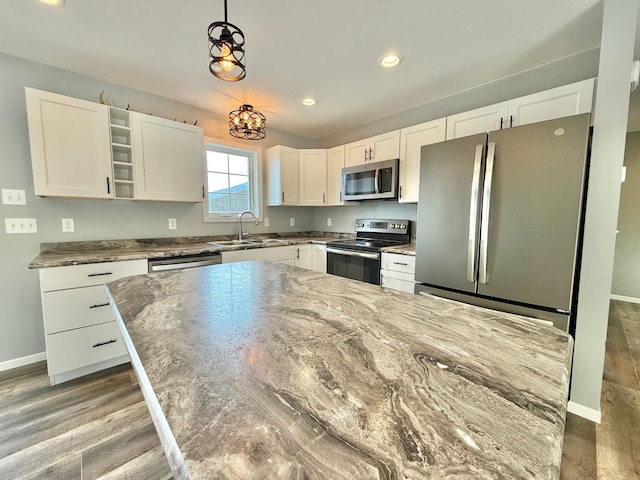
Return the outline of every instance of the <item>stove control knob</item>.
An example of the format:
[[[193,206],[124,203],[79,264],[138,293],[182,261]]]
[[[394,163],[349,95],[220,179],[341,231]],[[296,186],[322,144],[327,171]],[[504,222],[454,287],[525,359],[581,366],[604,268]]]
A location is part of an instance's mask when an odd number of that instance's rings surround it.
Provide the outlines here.
[[[405,229],[406,228],[406,224],[402,224],[400,227],[400,228]]]

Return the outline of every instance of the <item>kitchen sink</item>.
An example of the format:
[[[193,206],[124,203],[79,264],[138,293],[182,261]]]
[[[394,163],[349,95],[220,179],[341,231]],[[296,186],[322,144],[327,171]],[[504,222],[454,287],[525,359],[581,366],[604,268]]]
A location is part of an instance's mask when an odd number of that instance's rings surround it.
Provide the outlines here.
[[[225,246],[244,245],[255,245],[262,244],[262,242],[260,241],[238,240],[230,240],[226,241],[217,241],[207,242],[208,244],[215,245]]]

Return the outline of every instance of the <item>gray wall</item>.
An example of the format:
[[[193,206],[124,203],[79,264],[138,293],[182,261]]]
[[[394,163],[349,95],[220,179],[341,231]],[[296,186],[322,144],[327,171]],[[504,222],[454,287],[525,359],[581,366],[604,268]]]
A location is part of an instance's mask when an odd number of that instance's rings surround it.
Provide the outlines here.
[[[613,295],[633,298],[640,302],[640,217],[639,213],[640,209],[640,131],[627,134],[624,164],[627,168],[626,179],[621,188],[618,222],[619,233],[617,234],[614,264],[612,290]]]
[[[45,350],[40,302],[38,272],[27,270],[27,265],[39,252],[40,242],[187,236],[237,233],[236,224],[203,223],[201,204],[186,204],[117,200],[109,201],[42,198],[34,196],[24,96],[24,85],[96,102],[101,89],[118,107],[131,103],[132,109],[168,118],[199,120],[198,124],[204,127],[205,135],[224,139],[228,138],[226,117],[165,99],[40,64],[0,54],[0,146],[0,188],[27,190],[27,206],[0,205],[0,218],[37,218],[38,234],[5,235],[4,221],[0,229],[0,258],[2,269],[0,276],[0,362],[41,352]],[[269,208],[264,215],[270,218],[271,227],[248,225],[246,230],[258,232],[306,231],[314,228],[313,208]],[[314,146],[310,140],[270,129],[266,140],[250,143],[265,148],[279,143],[301,148]],[[61,233],[61,221],[63,217],[75,218],[76,233]],[[168,230],[167,220],[170,216],[178,219],[178,230]],[[296,217],[296,227],[289,227],[289,217]]]

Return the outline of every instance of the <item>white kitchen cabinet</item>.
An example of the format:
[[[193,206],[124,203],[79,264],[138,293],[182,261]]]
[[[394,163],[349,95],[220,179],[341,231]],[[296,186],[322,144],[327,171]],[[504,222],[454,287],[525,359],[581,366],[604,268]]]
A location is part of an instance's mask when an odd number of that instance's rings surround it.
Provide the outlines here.
[[[302,149],[298,151],[299,157],[299,205],[304,206],[323,206],[327,204],[327,149]]]
[[[299,201],[299,177],[298,150],[293,148],[277,145],[266,150],[266,198],[268,206],[293,205],[298,205]]]
[[[447,117],[447,140],[485,132],[523,125],[573,115],[591,112],[595,78],[582,81],[517,98],[496,104],[461,113]]]
[[[130,361],[128,356],[106,294],[104,283],[131,275],[147,273],[147,260],[142,260],[125,261],[47,268],[39,270],[45,337],[48,373],[52,385]]]
[[[278,262],[293,265],[295,256],[294,246],[282,246],[278,247],[267,247],[241,250],[227,251],[221,252],[222,260],[223,264],[243,261],[256,260],[265,260]]]
[[[326,246],[317,244],[310,245],[311,249],[312,263],[312,269],[319,272],[326,273],[327,271],[327,261]]]
[[[294,247],[295,256],[294,259],[294,265],[298,267],[313,270],[313,258],[312,253],[311,244],[301,244]]]
[[[510,100],[508,104],[509,126],[519,126],[577,114],[590,113],[592,108],[595,78],[582,81]]]
[[[135,193],[135,199],[146,200],[184,202],[202,202],[204,197],[203,182],[204,142],[203,128],[135,112],[130,112],[133,146]]]
[[[344,205],[345,203],[342,199],[342,170],[345,165],[345,145],[341,145],[327,150],[327,205],[330,206]]]
[[[418,203],[420,171],[421,147],[446,140],[446,117],[428,122],[401,129],[400,134],[399,189],[399,194],[398,201],[401,203]]]
[[[112,198],[111,171],[111,152],[109,132],[109,117],[108,106],[26,87],[25,93],[35,195],[105,199]]]
[[[415,256],[383,252],[381,256],[381,286],[408,293],[414,293],[415,281]]]
[[[373,161],[381,161],[399,158],[400,148],[400,130],[396,130],[388,132],[365,139],[350,143],[345,145],[345,166],[347,167],[361,164]]]

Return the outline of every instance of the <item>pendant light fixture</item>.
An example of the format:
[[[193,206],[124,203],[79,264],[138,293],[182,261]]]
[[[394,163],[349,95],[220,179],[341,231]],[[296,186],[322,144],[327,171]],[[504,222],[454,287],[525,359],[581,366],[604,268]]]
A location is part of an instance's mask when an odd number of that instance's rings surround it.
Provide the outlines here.
[[[232,82],[241,80],[246,77],[244,44],[245,42],[244,35],[240,29],[234,25],[227,22],[227,0],[224,0],[224,22],[214,22],[210,24],[208,29],[209,49],[209,70],[215,76],[223,80]]]
[[[247,104],[243,104],[236,110],[229,112],[229,132],[231,136],[238,138],[252,140],[259,140],[266,137],[266,118],[261,112],[254,110],[252,106]]]

